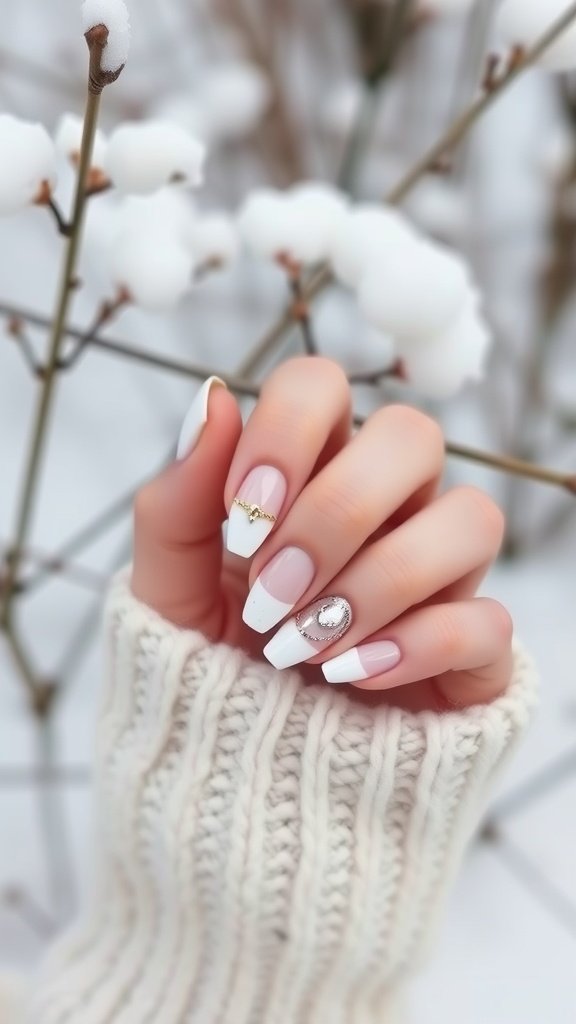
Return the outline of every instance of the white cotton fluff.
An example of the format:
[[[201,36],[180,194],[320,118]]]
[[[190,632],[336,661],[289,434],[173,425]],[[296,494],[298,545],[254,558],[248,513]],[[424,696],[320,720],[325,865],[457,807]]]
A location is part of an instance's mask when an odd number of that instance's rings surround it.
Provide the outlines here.
[[[154,104],[151,112],[154,119],[174,123],[191,135],[204,142],[208,141],[209,133],[205,114],[196,98],[186,93],[173,93],[161,98]]]
[[[184,188],[176,186],[167,186],[151,194],[143,196],[126,196],[116,206],[116,234],[119,235],[125,232],[145,230],[162,233],[168,232],[183,245],[187,246],[194,226],[196,215],[196,207],[190,195]]]
[[[430,176],[418,185],[410,197],[406,207],[412,220],[428,234],[446,240],[460,239],[468,227],[469,209],[465,192],[452,182],[447,182],[437,177]]]
[[[197,266],[216,265],[221,266],[233,262],[238,255],[239,243],[238,235],[235,225],[229,216],[223,213],[212,213],[198,216],[191,227],[189,241]]]
[[[0,114],[0,215],[14,213],[34,203],[41,195],[43,187],[47,187],[51,192],[56,181],[56,152],[54,144],[45,128],[40,124],[18,119],[8,114]]]
[[[571,6],[572,0],[504,0],[497,14],[496,23],[497,34],[504,43],[511,47],[520,47],[527,49],[533,46]],[[544,69],[555,72],[569,71],[576,67],[576,18],[554,43],[549,46],[538,59],[537,64]]]
[[[429,343],[404,354],[404,363],[409,383],[419,392],[430,398],[445,399],[456,393],[466,382],[480,380],[484,374],[486,361],[492,340],[488,330],[473,304],[468,304],[445,332],[429,339]]]
[[[176,124],[157,121],[125,123],[117,128],[110,137],[106,157],[106,172],[115,186],[123,193],[144,194],[152,192],[172,182],[181,182],[193,187],[201,186],[203,179],[203,170],[206,150],[203,144]]]
[[[202,113],[204,128],[210,139],[214,141],[240,139],[251,133],[259,123],[269,107],[271,99],[271,90],[268,78],[258,67],[247,61],[235,60],[215,67],[204,74],[196,99]]]
[[[392,248],[385,258],[369,267],[360,282],[358,293],[359,308],[368,321],[381,330],[394,336],[397,340],[401,350],[406,346],[425,344],[430,337],[446,329],[457,316],[470,295],[466,265],[459,257],[439,245],[417,241],[400,249]]]
[[[274,259],[281,255],[288,256],[298,263],[311,264],[326,258],[331,250],[334,235],[340,222],[346,215],[346,199],[331,186],[320,183],[304,183],[285,193],[268,188],[254,191],[248,198],[241,209],[238,219],[238,230],[247,247],[257,256]]]
[[[63,157],[75,164],[77,163],[80,155],[83,131],[83,118],[70,113],[66,113],[61,116],[57,125],[54,139],[57,152]],[[95,136],[91,164],[93,168],[103,170],[106,156],[107,140],[103,132],[98,129]]]
[[[107,43],[104,49],[102,59],[102,70],[113,73],[119,71],[125,64],[128,56],[130,43],[130,29],[129,12],[123,0],[84,0],[82,7],[83,28],[85,33],[96,26],[101,24],[105,25],[109,33]]]
[[[118,237],[111,254],[111,273],[117,287],[126,289],[134,303],[150,311],[163,311],[173,308],[192,287],[194,264],[193,255],[168,231],[142,228],[128,231]]]
[[[417,236],[407,221],[396,211],[388,207],[371,204],[361,204],[348,212],[338,223],[333,234],[329,256],[333,272],[339,281],[349,287],[355,288],[370,266],[380,265],[390,259],[394,253],[399,258],[400,252],[408,245],[412,245]]]
[[[327,91],[326,97],[323,101],[319,114],[320,122],[327,131],[335,135],[348,136],[355,122],[361,107],[364,95],[363,87],[359,79],[346,79]]]

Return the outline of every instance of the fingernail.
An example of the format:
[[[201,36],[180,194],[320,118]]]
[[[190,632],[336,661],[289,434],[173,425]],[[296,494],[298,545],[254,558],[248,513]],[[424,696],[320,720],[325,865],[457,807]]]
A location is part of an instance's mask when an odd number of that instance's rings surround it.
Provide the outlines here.
[[[177,446],[176,459],[180,461],[188,457],[196,447],[208,419],[208,412],[209,398],[212,387],[216,385],[226,387],[226,383],[216,376],[210,376],[196,394],[182,424]]]
[[[316,600],[283,625],[266,646],[263,652],[265,656],[276,669],[284,669],[308,660],[341,637],[350,627],[352,620],[352,610],[347,600],[338,596],[326,596]]]
[[[379,641],[355,647],[329,660],[322,664],[322,670],[327,682],[334,684],[341,684],[354,682],[370,678],[386,672],[395,667],[400,661],[402,656],[399,647],[391,641]]]
[[[271,466],[258,466],[248,474],[233,502],[229,514],[226,546],[230,552],[249,558],[258,550],[272,530],[285,499],[287,488],[286,479],[280,471]]]
[[[260,633],[265,633],[283,619],[291,610],[310,585],[315,575],[315,566],[310,556],[303,550],[297,547],[285,547],[264,568],[252,586],[243,610],[243,621],[251,628]]]

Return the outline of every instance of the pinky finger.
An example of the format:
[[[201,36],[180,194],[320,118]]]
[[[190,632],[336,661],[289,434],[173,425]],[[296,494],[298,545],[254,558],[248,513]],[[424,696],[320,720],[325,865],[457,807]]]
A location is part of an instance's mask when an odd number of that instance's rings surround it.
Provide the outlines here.
[[[363,690],[387,690],[427,680],[431,681],[445,705],[462,706],[488,702],[496,698],[508,685],[512,672],[512,623],[508,612],[496,601],[484,597],[466,601],[427,606],[407,614],[360,645],[324,663],[321,670],[329,683],[350,683]]]

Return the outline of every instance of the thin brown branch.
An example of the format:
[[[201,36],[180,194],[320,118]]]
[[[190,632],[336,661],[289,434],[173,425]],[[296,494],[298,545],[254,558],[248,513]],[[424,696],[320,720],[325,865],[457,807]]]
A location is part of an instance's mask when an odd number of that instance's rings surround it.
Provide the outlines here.
[[[62,370],[69,370],[74,366],[86,350],[88,346],[96,341],[98,333],[103,327],[109,324],[126,305],[129,301],[129,294],[122,288],[114,299],[103,301],[98,309],[92,322],[80,338],[76,338],[76,344],[71,353],[59,360],[58,368]]]
[[[70,236],[67,240],[61,279],[48,347],[48,355],[44,369],[42,385],[37,403],[24,480],[17,511],[15,537],[10,552],[2,597],[1,619],[6,625],[10,612],[12,594],[17,580],[21,560],[32,518],[54,396],[58,365],[72,296],[74,290],[85,209],[85,187],[90,167],[99,111],[100,96],[88,92],[81,150],[81,156],[77,179]]]
[[[64,237],[70,237],[71,226],[64,216],[60,208],[55,199],[51,196],[46,204],[46,208],[52,215],[56,224],[59,233]]]
[[[6,332],[17,344],[24,360],[30,370],[34,376],[41,375],[42,367],[36,356],[33,344],[25,328],[24,320],[17,316],[13,316],[8,319],[6,327]]]
[[[560,487],[576,495],[576,474],[571,474],[536,465],[526,461],[447,442],[446,449],[448,454],[470,461],[478,462],[495,469]],[[182,363],[157,354],[134,348],[122,342],[97,338],[89,342],[93,347],[134,360],[191,377],[198,380],[204,380],[213,374],[213,368]],[[252,352],[236,374],[228,374],[218,369],[218,374],[233,392],[247,396],[258,397],[260,388],[247,375],[265,356],[283,336],[283,331],[275,335],[269,334],[265,340],[267,349],[262,343],[258,349]],[[373,383],[380,380],[385,376],[402,376],[402,368],[397,364],[391,368],[374,371],[366,375],[353,373],[349,378],[351,383]],[[0,308],[0,312],[21,316],[40,326],[45,323],[45,319],[37,314],[29,313],[25,310],[3,304]],[[82,337],[82,332],[67,327],[65,334],[75,337]],[[285,320],[293,324],[292,310],[285,315]],[[355,422],[360,425],[365,421],[360,416]]]

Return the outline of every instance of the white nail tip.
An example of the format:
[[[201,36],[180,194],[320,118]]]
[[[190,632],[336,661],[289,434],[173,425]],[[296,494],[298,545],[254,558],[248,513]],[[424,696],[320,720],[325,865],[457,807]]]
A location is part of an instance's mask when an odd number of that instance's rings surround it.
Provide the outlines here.
[[[363,667],[359,655],[357,648],[353,648],[335,657],[322,664],[322,671],[327,682],[334,684],[340,684],[368,679],[368,674]]]
[[[266,646],[263,652],[265,656],[276,669],[284,669],[306,661],[318,653],[317,648],[300,633],[295,624],[296,620],[292,619],[283,625]]]
[[[274,522],[264,519],[255,519],[252,523],[244,509],[237,505],[233,504],[230,511],[228,523],[226,545],[230,552],[246,558],[251,556],[257,551],[267,538],[274,526]]]
[[[196,447],[208,419],[208,412],[209,398],[212,387],[217,384],[225,386],[224,382],[216,376],[212,376],[205,381],[197,393],[184,419],[179,436],[176,455],[177,460],[182,460],[188,457]]]
[[[283,602],[271,595],[261,583],[258,578],[252,587],[245,604],[243,612],[243,621],[251,628],[260,633],[265,633],[279,622],[291,611],[293,604]]]

